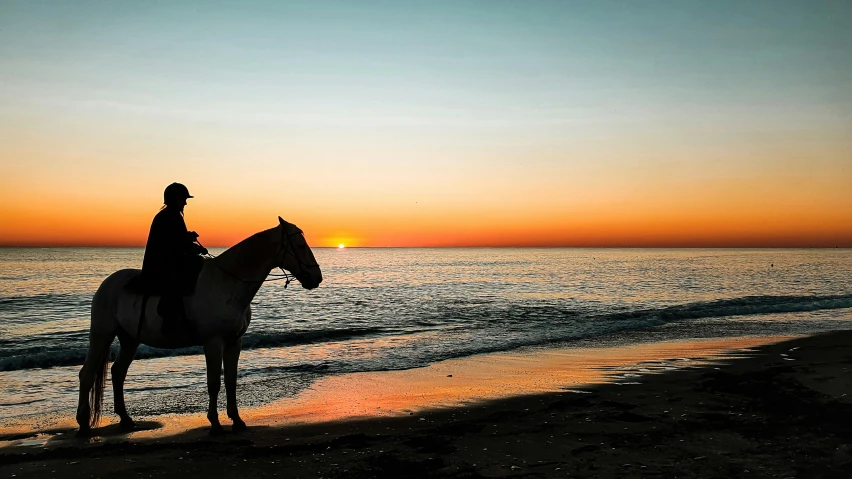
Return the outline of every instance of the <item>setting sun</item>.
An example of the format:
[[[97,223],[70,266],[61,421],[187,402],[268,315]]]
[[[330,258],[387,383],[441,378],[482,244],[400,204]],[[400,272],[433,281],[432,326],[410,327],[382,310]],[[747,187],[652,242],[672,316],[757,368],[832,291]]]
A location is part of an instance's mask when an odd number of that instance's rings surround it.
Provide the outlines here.
[[[338,246],[338,249],[342,249],[346,246],[342,243],[341,242]]]

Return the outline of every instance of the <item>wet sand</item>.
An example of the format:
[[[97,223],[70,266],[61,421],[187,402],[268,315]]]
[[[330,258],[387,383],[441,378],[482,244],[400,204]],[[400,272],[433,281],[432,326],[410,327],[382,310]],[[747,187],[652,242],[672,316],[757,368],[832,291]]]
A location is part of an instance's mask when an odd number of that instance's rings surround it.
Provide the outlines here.
[[[158,419],[139,424],[150,429],[126,436],[111,425],[100,429],[95,440],[66,439],[69,434],[35,436],[4,431],[0,439],[16,445],[0,449],[0,477],[177,477],[181,476],[326,477],[852,477],[852,347],[852,332],[840,332],[752,348],[758,344],[782,338],[743,338],[731,340],[659,343],[625,347],[494,355],[444,362],[417,370],[358,374],[326,378],[298,397],[244,413],[251,427],[246,433],[207,437],[203,415]],[[741,350],[720,362],[717,354],[726,349]],[[684,357],[715,359],[710,362],[682,361]],[[585,383],[609,381],[592,387]],[[535,393],[506,398],[519,392]],[[32,447],[42,439],[44,447]]]

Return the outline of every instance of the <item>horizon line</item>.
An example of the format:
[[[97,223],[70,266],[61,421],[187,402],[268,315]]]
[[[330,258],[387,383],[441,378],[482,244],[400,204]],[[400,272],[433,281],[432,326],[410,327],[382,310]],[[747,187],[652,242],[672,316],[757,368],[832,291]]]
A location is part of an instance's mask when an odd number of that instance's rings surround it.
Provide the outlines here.
[[[581,245],[458,245],[454,246],[346,246],[342,248],[335,246],[311,246],[311,249],[472,249],[476,248],[483,249],[852,249],[852,245],[836,245],[832,246],[820,245],[791,246],[767,245],[730,245],[724,246],[712,245]],[[122,249],[145,249],[145,246],[110,245],[86,245],[70,244],[66,245],[44,244],[0,244],[0,248],[58,249],[63,248]],[[207,246],[208,249],[229,249],[235,245],[228,246]]]

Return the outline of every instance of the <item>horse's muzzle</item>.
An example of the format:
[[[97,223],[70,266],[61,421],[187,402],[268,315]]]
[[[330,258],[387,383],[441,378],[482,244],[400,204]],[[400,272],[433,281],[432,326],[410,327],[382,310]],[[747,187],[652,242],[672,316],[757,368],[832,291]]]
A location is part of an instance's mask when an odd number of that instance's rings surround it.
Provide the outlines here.
[[[301,274],[296,276],[296,279],[301,283],[302,287],[309,290],[314,289],[319,286],[323,279],[320,267],[316,266],[311,268],[307,268],[306,271]]]

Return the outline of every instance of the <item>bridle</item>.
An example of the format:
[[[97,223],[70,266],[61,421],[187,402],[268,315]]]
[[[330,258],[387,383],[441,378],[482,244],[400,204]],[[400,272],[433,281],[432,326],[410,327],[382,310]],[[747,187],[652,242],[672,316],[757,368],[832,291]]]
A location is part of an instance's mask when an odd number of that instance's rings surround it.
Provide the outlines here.
[[[311,264],[303,262],[299,256],[295,253],[293,242],[290,238],[297,235],[303,235],[302,230],[291,224],[287,224],[293,227],[293,232],[287,233],[286,228],[282,228],[281,245],[275,255],[276,262],[276,266],[281,270],[282,274],[269,274],[265,279],[244,279],[224,269],[218,264],[216,266],[225,273],[241,282],[248,283],[267,282],[285,280],[284,289],[296,278],[298,273],[289,273],[282,265],[285,258],[289,255],[294,258],[299,267],[299,273],[304,272],[307,268],[320,266],[315,261]],[[208,253],[209,258],[215,258],[213,254]],[[203,247],[200,242],[196,241],[199,245]]]
[[[289,273],[281,266],[288,255],[291,255],[298,265],[300,270],[300,273],[311,267],[319,267],[318,263],[315,261],[311,264],[303,262],[299,256],[295,252],[293,248],[293,242],[290,238],[297,235],[303,236],[303,231],[294,225],[292,225],[294,232],[288,233],[282,227],[282,246],[276,254],[276,262],[283,275],[273,275],[271,279],[269,278],[264,279],[263,282],[274,281],[284,279],[285,283],[284,288],[286,289],[289,284],[297,277],[297,273]],[[284,252],[279,262],[277,259],[282,250]]]

